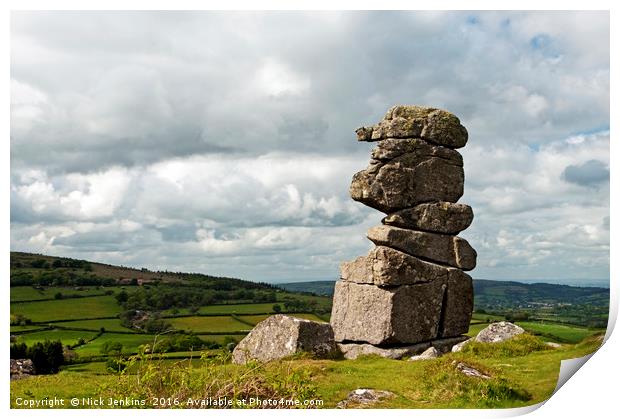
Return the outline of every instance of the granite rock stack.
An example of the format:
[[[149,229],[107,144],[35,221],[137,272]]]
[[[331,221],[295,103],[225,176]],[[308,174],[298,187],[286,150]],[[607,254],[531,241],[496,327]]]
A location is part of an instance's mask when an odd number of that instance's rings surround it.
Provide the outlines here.
[[[474,216],[471,207],[457,202],[463,194],[464,181],[463,160],[457,149],[466,144],[469,135],[456,116],[443,110],[417,106],[393,106],[378,124],[356,130],[358,141],[378,142],[373,150],[369,166],[353,176],[350,192],[353,199],[385,213],[382,224],[369,230],[367,236],[376,246],[369,254],[341,264],[341,279],[336,283],[331,320],[335,339],[344,353],[387,353],[405,348],[447,347],[463,339],[461,335],[467,332],[473,307],[473,289],[471,277],[464,272],[473,269],[476,263],[476,252],[467,241],[456,235],[471,224]]]

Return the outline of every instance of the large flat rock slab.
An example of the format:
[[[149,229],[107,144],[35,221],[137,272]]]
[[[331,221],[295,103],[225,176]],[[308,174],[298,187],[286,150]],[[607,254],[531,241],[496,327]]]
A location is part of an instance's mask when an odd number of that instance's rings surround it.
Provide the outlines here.
[[[422,353],[422,352],[430,347],[430,341],[411,345],[384,348],[366,343],[339,343],[337,344],[345,359],[356,359],[360,356],[369,355],[375,355],[391,359],[397,359]]]
[[[468,132],[457,117],[451,113],[437,108],[409,105],[398,105],[389,109],[382,121],[375,125],[368,127],[362,127],[355,131],[359,141],[375,141],[387,138],[404,138],[417,137],[433,143],[455,148],[463,147],[468,139]]]
[[[331,319],[335,340],[339,342],[365,342],[375,345],[398,344],[411,344],[434,339],[438,336],[443,300],[446,284],[442,281],[386,288],[344,281],[337,281],[335,288]]]
[[[453,346],[469,339],[467,336],[457,336],[450,338],[441,338],[410,345],[395,346],[387,347],[381,347],[365,343],[337,343],[338,347],[343,355],[345,359],[356,359],[361,356],[370,355],[375,355],[392,359],[400,359],[420,354],[432,347],[436,349],[441,354],[450,352]]]
[[[390,226],[382,225],[371,228],[366,236],[378,246],[385,246],[394,248],[411,255],[438,263],[447,265],[465,270],[470,270],[476,267],[476,252],[469,244],[466,240],[459,237],[419,231]]]
[[[235,348],[232,355],[233,362],[237,364],[244,364],[250,360],[256,360],[262,362],[268,362],[295,354],[300,351],[312,353],[318,357],[331,357],[338,353],[331,326],[327,323],[321,323],[280,314],[272,316],[257,324],[250,332]]]
[[[350,194],[353,199],[387,214],[406,208],[410,208],[422,203],[435,201],[456,202],[463,194],[464,175],[462,158],[458,152],[444,147],[431,145],[419,139],[398,140],[391,139],[380,142],[373,152],[373,157],[368,167],[354,175],[350,188]]]
[[[370,251],[368,255],[359,257],[352,261],[342,263],[340,267],[341,273],[341,279],[351,282],[384,286],[409,285],[447,279],[450,268],[425,261],[395,249],[383,246],[378,246]]]
[[[447,202],[436,202],[434,203],[425,203],[390,214],[382,220],[383,224],[404,228],[446,234],[457,234],[471,225],[474,217],[473,212],[470,206],[463,204]]]

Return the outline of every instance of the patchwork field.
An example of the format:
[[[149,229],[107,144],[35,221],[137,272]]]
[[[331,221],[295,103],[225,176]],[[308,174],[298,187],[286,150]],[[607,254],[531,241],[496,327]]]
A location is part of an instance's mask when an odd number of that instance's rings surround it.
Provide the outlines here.
[[[550,323],[530,322],[515,322],[529,332],[560,343],[577,343],[590,336],[598,334],[604,333],[606,329],[596,328],[587,328],[576,326]]]
[[[18,335],[16,341],[25,343],[29,346],[37,342],[42,342],[46,340],[60,340],[65,345],[75,345],[80,338],[87,340],[91,339],[97,334],[93,332],[61,330],[59,329],[53,329],[51,330],[47,330]]]
[[[198,334],[207,334],[212,332],[250,331],[251,326],[250,326],[239,321],[230,316],[197,316],[191,317],[169,318],[165,320],[178,330],[183,330],[187,332],[191,331]]]
[[[42,322],[60,320],[75,320],[87,318],[100,317],[116,317],[120,311],[120,308],[113,296],[97,296],[99,297],[76,298],[77,299],[41,301],[24,303],[11,303],[11,314],[16,315],[20,314],[30,319],[34,322]]]
[[[114,332],[136,332],[133,330],[122,326],[119,319],[99,319],[95,320],[80,320],[65,322],[54,323],[54,326],[59,326],[69,328],[74,328],[87,329],[95,331],[100,331],[103,327],[105,331]]]
[[[140,345],[147,344],[152,344],[161,338],[154,335],[140,334],[129,334],[105,333],[93,341],[74,349],[78,355],[100,355],[103,345],[107,342],[118,342],[122,344],[122,353],[127,354],[137,353]]]

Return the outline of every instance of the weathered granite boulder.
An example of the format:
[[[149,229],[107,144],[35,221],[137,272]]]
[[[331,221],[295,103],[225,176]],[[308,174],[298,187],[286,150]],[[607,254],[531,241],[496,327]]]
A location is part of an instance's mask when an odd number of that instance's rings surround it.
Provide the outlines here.
[[[438,280],[445,281],[448,276],[448,272],[450,268],[421,260],[398,250],[383,246],[377,246],[369,252],[368,256],[361,256],[350,262],[343,262],[340,267],[341,273],[341,279],[352,282],[371,284],[382,286],[408,285]]]
[[[373,157],[368,167],[354,175],[350,188],[350,194],[353,199],[386,213],[390,213],[426,202],[439,201],[456,202],[463,194],[464,175],[462,158],[458,152],[444,147],[434,146],[417,139],[396,140],[390,139],[380,142],[373,152]]]
[[[385,246],[395,248],[411,255],[435,262],[467,270],[471,270],[475,267],[477,254],[467,241],[459,237],[406,229],[390,226],[382,225],[371,228],[368,232],[366,236],[378,246]]]
[[[440,356],[441,355],[439,351],[435,348],[431,346],[431,347],[426,350],[422,353],[418,355],[413,356],[408,360],[412,361],[427,360],[436,358]]]
[[[460,335],[468,332],[472,314],[474,301],[473,298],[473,282],[471,277],[459,269],[450,268],[449,270],[446,291],[443,302],[442,313],[442,320],[439,332],[439,337],[451,337]],[[446,350],[451,350],[451,347]]]
[[[353,408],[368,407],[384,400],[392,398],[396,396],[395,394],[389,391],[361,388],[350,392],[345,400],[340,401],[336,406],[338,408]]]
[[[465,346],[472,342],[474,338],[470,338],[458,343],[451,348],[451,352],[461,352]]]
[[[501,322],[493,323],[488,326],[477,334],[475,341],[479,342],[492,343],[502,342],[510,339],[520,334],[524,333],[524,329],[510,322],[503,321]]]
[[[454,115],[446,111],[434,108],[408,105],[398,105],[389,109],[382,121],[372,127],[362,127],[356,130],[359,141],[375,141],[387,138],[402,138],[417,137],[433,143],[455,148],[463,147],[467,143],[468,135],[466,128],[460,124],[460,120]]]
[[[491,377],[468,365],[461,362],[454,360],[452,363],[458,371],[470,377],[478,378],[483,379],[490,379]]]
[[[436,202],[434,203],[425,203],[390,214],[382,220],[383,224],[399,227],[418,230],[447,234],[457,234],[468,227],[473,220],[473,211],[469,205],[447,202]]]
[[[338,280],[335,287],[331,321],[336,342],[364,342],[376,345],[417,343],[437,338],[442,306],[446,284],[440,281],[387,288]]]
[[[233,362],[237,364],[243,364],[252,359],[263,362],[267,362],[289,356],[299,351],[310,352],[319,357],[332,357],[338,353],[331,326],[327,323],[321,323],[279,314],[270,317],[259,323],[249,333],[235,348],[232,355]]]

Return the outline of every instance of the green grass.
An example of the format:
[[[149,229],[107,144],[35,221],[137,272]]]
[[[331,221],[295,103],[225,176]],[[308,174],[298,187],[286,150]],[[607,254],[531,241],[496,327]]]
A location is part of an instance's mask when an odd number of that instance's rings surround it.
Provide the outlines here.
[[[192,331],[196,333],[221,332],[227,332],[248,330],[252,327],[236,320],[230,316],[209,316],[207,317],[195,316],[193,317],[167,318],[165,321],[171,324],[175,329],[179,330]]]
[[[250,315],[238,316],[243,320],[255,325],[260,322],[273,315],[274,314],[263,314],[259,315]],[[305,319],[321,322],[326,322],[314,314],[310,313],[296,313],[294,314],[289,314],[290,316]]]
[[[95,331],[100,331],[101,327],[105,328],[105,331],[115,332],[136,332],[133,330],[122,326],[119,319],[100,319],[98,320],[80,320],[65,322],[54,323],[55,326],[61,326],[65,327],[76,328],[89,329]]]
[[[71,331],[56,329],[48,330],[23,334],[17,336],[17,342],[23,342],[30,346],[31,345],[37,342],[42,342],[46,340],[60,340],[65,345],[74,345],[78,340],[80,338],[87,340],[92,338],[97,334],[93,332],[79,331]]]
[[[565,345],[559,349],[550,349],[538,338],[526,335],[509,342],[486,345],[488,349],[475,351],[475,347],[460,353],[450,353],[434,360],[411,362],[404,360],[393,360],[370,356],[352,360],[316,360],[304,358],[277,361],[251,371],[246,367],[227,364],[202,363],[195,358],[192,362],[192,370],[188,370],[189,361],[159,360],[153,372],[173,381],[162,381],[157,377],[149,378],[161,397],[169,396],[192,383],[194,391],[200,391],[209,383],[176,380],[194,377],[195,381],[207,377],[226,377],[225,370],[231,377],[252,374],[259,379],[249,383],[284,385],[289,392],[300,386],[306,394],[323,400],[326,408],[333,408],[355,388],[370,388],[392,391],[395,397],[372,406],[378,408],[502,408],[526,406],[544,401],[551,395],[556,385],[561,360],[580,357],[593,352],[601,344],[600,340],[589,338],[578,345]],[[114,390],[121,382],[117,376],[105,374],[103,363],[67,366],[58,375],[40,376],[10,382],[12,408],[16,397],[36,398],[55,397],[67,399],[73,397],[96,397],[105,394],[104,386]],[[488,381],[464,376],[454,367],[460,361],[492,377]],[[128,375],[124,384],[131,384],[137,379]],[[140,386],[132,385],[135,392],[142,392]],[[221,371],[211,376],[209,371]],[[179,374],[171,372],[178,369]]]
[[[106,332],[95,340],[75,349],[76,353],[81,356],[101,355],[101,349],[105,342],[119,342],[123,345],[122,352],[126,354],[137,353],[140,345],[147,344],[153,344],[155,337],[154,335],[138,334],[128,334],[108,333]],[[163,337],[156,338],[160,341]]]
[[[12,333],[16,332],[31,331],[43,329],[47,326],[33,325],[25,325],[23,326],[10,326],[10,332]]]
[[[585,338],[597,334],[604,333],[604,329],[592,329],[571,325],[566,325],[549,323],[531,322],[515,322],[520,326],[530,333],[536,334],[553,341],[563,343],[577,343],[581,341]]]
[[[100,296],[96,297],[62,300],[58,300],[22,303],[11,303],[11,314],[21,314],[35,322],[42,322],[58,320],[68,320],[98,317],[114,317],[121,311],[121,307],[117,303],[113,296]]]
[[[474,337],[483,329],[487,327],[490,324],[484,323],[480,324],[470,324],[469,330],[466,334],[467,336]]]

